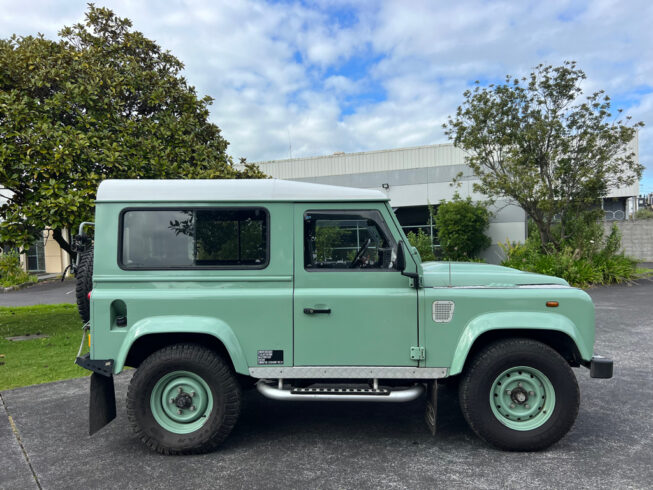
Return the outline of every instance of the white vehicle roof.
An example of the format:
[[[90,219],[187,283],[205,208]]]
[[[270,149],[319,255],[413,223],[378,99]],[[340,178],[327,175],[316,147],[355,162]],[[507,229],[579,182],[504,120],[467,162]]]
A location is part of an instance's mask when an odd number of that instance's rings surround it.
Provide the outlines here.
[[[123,180],[105,180],[99,185],[96,202],[204,202],[275,201],[298,202],[333,201],[389,201],[388,197],[380,191],[274,179],[245,179],[203,180],[199,179],[181,180],[155,180],[125,179]]]

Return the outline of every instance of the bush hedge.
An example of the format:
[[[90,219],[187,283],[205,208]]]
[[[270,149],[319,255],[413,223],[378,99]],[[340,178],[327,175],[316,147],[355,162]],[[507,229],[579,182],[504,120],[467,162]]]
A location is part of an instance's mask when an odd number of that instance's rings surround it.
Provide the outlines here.
[[[24,271],[20,263],[20,258],[18,253],[14,251],[10,252],[0,254],[0,286],[4,287],[8,287],[29,282],[36,282],[37,280],[36,276],[31,275]]]
[[[633,280],[637,277],[637,260],[626,256],[619,252],[621,237],[619,229],[615,225],[606,239],[595,235],[596,240],[590,238],[584,248],[570,245],[579,240],[578,235],[559,250],[543,250],[538,236],[531,232],[525,244],[500,244],[507,256],[502,265],[526,271],[561,277],[576,287],[617,283]]]

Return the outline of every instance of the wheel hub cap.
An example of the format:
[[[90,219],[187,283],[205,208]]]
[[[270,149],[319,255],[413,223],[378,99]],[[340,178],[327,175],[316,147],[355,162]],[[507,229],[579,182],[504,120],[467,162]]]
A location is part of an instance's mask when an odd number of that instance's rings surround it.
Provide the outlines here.
[[[204,425],[213,408],[213,396],[210,388],[203,378],[194,373],[186,371],[175,371],[165,375],[158,380],[151,393],[150,400],[150,406],[152,414],[159,425],[164,429],[177,434],[187,434],[195,431]]]
[[[519,387],[517,388],[511,392],[510,397],[512,401],[519,405],[525,404],[525,403],[528,399],[528,394],[523,388]]]
[[[192,399],[190,395],[186,393],[181,393],[181,394],[177,396],[174,402],[177,407],[181,409],[183,409],[190,408],[192,404]]]
[[[490,406],[495,417],[504,425],[512,429],[523,431],[532,430],[541,426],[550,418],[555,406],[555,392],[551,383],[547,376],[535,368],[524,366],[518,366],[506,370],[498,375],[491,386],[490,397]]]

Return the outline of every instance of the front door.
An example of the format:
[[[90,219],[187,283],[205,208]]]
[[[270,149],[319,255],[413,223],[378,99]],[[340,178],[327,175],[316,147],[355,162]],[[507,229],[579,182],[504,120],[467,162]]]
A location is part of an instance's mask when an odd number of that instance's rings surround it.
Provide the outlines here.
[[[294,366],[416,366],[418,362],[410,360],[410,347],[418,345],[417,291],[409,286],[409,280],[396,269],[397,234],[387,208],[363,203],[344,206],[319,204],[295,204],[294,357]]]

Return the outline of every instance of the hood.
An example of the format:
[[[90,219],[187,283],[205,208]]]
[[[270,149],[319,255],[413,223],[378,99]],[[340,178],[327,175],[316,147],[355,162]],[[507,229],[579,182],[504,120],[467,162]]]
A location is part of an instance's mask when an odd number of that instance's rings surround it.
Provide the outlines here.
[[[570,286],[565,280],[557,277],[527,272],[501,266],[481,263],[459,262],[446,262],[427,262],[422,264],[424,274],[423,275],[424,287],[473,286],[502,287],[512,287],[522,285],[555,285]]]

